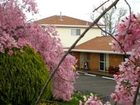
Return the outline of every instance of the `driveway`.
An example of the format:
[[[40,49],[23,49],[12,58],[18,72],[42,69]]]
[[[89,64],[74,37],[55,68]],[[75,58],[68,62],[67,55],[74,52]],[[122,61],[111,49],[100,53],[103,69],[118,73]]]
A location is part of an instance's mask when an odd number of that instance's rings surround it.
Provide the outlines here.
[[[75,86],[75,89],[85,93],[90,92],[95,93],[102,96],[106,102],[107,99],[107,101],[111,99],[108,98],[110,98],[110,94],[114,91],[115,85],[115,81],[109,78],[110,79],[107,79],[103,77],[99,76],[91,75],[85,74],[87,75],[81,74],[80,74],[79,78],[77,78]]]
[[[109,101],[113,102],[110,100],[110,94],[114,91],[115,87],[115,83],[116,84],[114,80],[111,78],[100,76],[85,74],[80,74],[79,78],[77,78],[75,86],[75,89],[85,93],[90,92],[95,93],[101,96],[102,96],[104,101]],[[140,95],[137,101],[137,105],[140,105]]]

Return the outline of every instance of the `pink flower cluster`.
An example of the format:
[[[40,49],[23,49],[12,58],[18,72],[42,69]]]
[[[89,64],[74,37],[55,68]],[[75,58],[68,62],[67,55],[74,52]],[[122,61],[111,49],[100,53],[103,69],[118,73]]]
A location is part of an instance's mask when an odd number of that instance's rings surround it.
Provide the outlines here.
[[[5,52],[5,49],[10,50],[14,47],[19,47],[17,43],[19,37],[24,36],[25,34],[24,28],[26,23],[26,19],[25,14],[21,11],[23,11],[23,5],[25,10],[29,8],[29,7],[34,9],[32,9],[34,12],[35,10],[36,9],[33,6],[34,3],[29,0],[22,0],[23,4],[21,4],[20,0],[19,1],[15,0],[1,0],[0,3],[0,52]],[[28,6],[28,7],[26,6],[27,4]]]
[[[60,42],[60,39],[56,37],[58,36],[58,35],[54,28],[55,27],[50,26],[46,27],[45,31],[40,27],[37,25],[31,24],[30,23],[28,27],[27,25],[27,31],[28,36],[21,38],[20,37],[21,42],[25,42],[23,41],[26,40],[25,45],[28,41],[32,47],[36,49],[36,51],[40,53],[48,66],[50,71],[51,74],[57,65],[64,54],[63,48]],[[69,101],[71,99],[74,89],[74,84],[76,76],[73,66],[76,62],[76,60],[73,56],[69,55],[68,55],[63,62],[61,66],[60,64],[59,70],[56,73],[53,78],[53,84],[52,82],[53,88],[53,94],[54,98],[59,99],[61,99],[65,101]]]
[[[114,75],[114,77],[117,83],[115,90],[111,95],[111,96],[114,100],[114,101],[119,103],[123,105],[132,105],[133,99],[134,99],[134,95],[135,95],[138,84],[138,80],[140,76],[140,67],[136,67],[136,65],[135,65],[130,61],[128,60],[124,62],[120,65],[120,74],[118,75]]]
[[[53,94],[56,99],[62,99],[66,101],[68,101],[72,98],[72,94],[74,90],[74,87],[73,86],[75,81],[76,75],[74,71],[71,71],[74,69],[72,65],[74,65],[76,62],[75,58],[73,56],[69,55],[68,55],[61,66],[60,65],[59,70],[54,77],[53,80],[57,82],[53,82]]]
[[[137,17],[134,15],[130,15],[129,18],[127,18],[124,20],[119,24],[118,23],[117,30],[116,39],[120,42],[121,46],[123,47],[121,48],[119,44],[114,39],[113,44],[113,46],[114,50],[119,51],[121,51],[122,53],[122,48],[125,50],[126,51],[132,51],[133,49],[137,49],[139,47],[140,43],[140,21],[139,17]]]
[[[101,99],[96,96],[95,97],[92,93],[89,97],[85,96],[84,97],[83,96],[84,100],[79,102],[79,105],[110,105],[112,104],[110,102],[106,102],[105,104],[102,103]]]
[[[140,44],[140,21],[138,16],[132,15],[131,16],[118,25],[118,29],[116,38],[121,44],[121,48],[117,41],[113,41],[113,48],[117,51],[123,52],[123,50],[127,52],[128,51],[131,53],[129,59],[126,59],[125,62],[121,62],[123,63],[119,66],[120,70],[119,68],[120,71],[118,75],[114,75],[114,77],[116,81],[117,84],[115,90],[111,95],[115,102],[117,102],[122,105],[132,105],[136,91],[137,88],[140,80]]]
[[[36,5],[33,1],[35,0],[23,0],[19,1],[15,0],[4,0],[0,1],[0,52],[5,52],[5,50],[8,50],[10,55],[13,54],[12,49],[13,48],[20,48],[28,45],[34,48],[43,58],[51,74],[52,72],[57,65],[64,54],[63,48],[58,37],[58,35],[54,27],[49,26],[44,30],[39,26],[33,23],[27,23],[26,20],[25,13],[24,15],[23,11],[27,11],[31,12],[31,11],[35,12],[35,9]],[[53,87],[52,85],[53,96],[57,99],[61,99],[66,101],[70,100],[73,93],[74,88],[73,85],[76,77],[75,72],[73,69],[73,65],[76,63],[76,59],[72,56],[68,55],[65,59],[57,72],[53,78],[52,83]]]
[[[5,32],[3,32],[0,36],[0,52],[4,53],[6,49],[10,51],[11,51],[13,47],[17,48],[18,47],[16,42],[14,38],[13,37],[9,37],[11,36]]]

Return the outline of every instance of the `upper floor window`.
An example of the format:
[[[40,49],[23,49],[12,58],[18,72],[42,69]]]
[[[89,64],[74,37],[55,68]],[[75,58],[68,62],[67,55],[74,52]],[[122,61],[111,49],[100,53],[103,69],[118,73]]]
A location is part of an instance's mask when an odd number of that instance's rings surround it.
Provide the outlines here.
[[[81,34],[81,30],[78,28],[72,28],[71,31],[71,35],[80,35]]]

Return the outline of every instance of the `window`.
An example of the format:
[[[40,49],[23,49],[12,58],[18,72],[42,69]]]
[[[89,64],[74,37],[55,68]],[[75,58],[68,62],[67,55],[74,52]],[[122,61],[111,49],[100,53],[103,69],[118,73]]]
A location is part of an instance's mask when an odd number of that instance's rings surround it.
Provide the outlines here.
[[[80,35],[81,34],[80,29],[76,28],[72,28],[74,29],[71,29],[71,35]]]
[[[105,71],[106,67],[106,55],[104,54],[100,54],[100,70]]]

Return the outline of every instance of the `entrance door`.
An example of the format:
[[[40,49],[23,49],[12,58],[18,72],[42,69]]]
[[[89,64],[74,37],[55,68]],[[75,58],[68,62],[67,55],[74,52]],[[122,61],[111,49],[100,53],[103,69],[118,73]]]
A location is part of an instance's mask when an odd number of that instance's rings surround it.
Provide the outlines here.
[[[81,53],[80,56],[80,68],[84,69],[84,65],[86,61],[89,65],[90,59],[90,54],[88,53]],[[88,68],[89,70],[89,66],[88,64]]]
[[[106,69],[106,54],[102,54],[104,53],[100,54],[100,68],[98,68],[102,71],[105,71]]]

